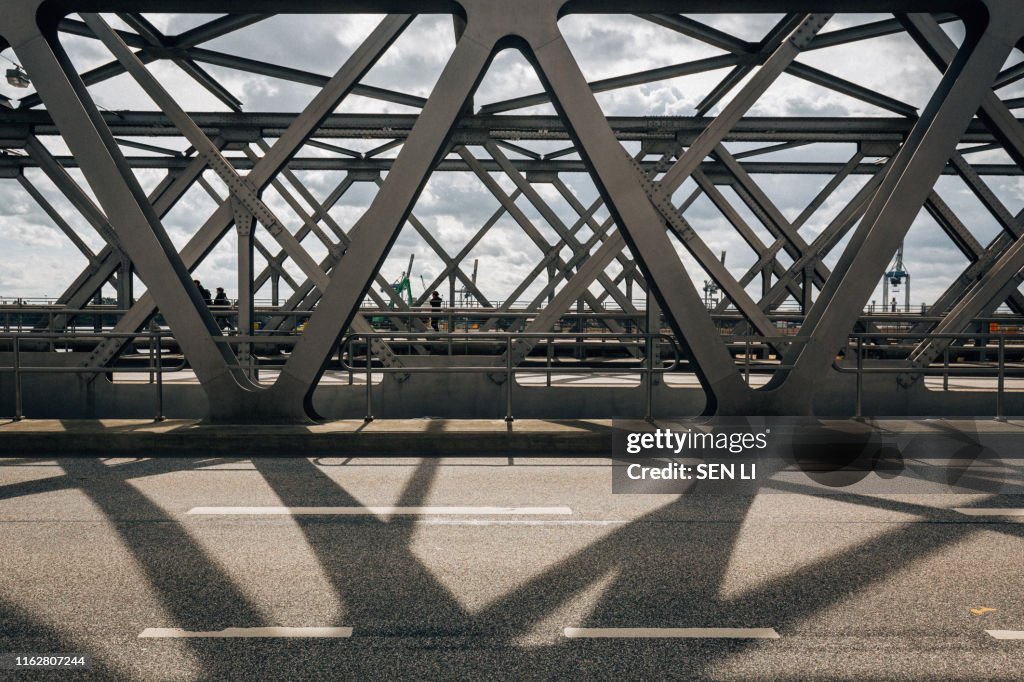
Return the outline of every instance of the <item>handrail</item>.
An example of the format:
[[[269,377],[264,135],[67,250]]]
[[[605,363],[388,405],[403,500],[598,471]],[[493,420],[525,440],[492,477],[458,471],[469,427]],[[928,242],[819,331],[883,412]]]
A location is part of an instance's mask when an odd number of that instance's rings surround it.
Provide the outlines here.
[[[646,390],[645,418],[651,419],[653,410],[653,386],[657,375],[674,371],[681,366],[682,356],[675,337],[657,332],[613,333],[573,332],[421,332],[380,331],[347,334],[338,344],[338,366],[351,377],[357,370],[366,372],[366,421],[373,421],[372,373],[434,374],[481,373],[504,376],[506,391],[505,420],[513,421],[513,386],[515,373],[548,373],[548,387],[555,359],[552,351],[556,340],[571,340],[574,344],[587,345],[588,341],[610,341],[645,349],[642,367],[629,366],[629,372],[639,371]],[[856,418],[862,418],[864,375],[904,374],[943,377],[943,389],[948,390],[948,376],[996,376],[996,419],[1005,420],[1005,380],[1008,373],[1012,376],[1024,376],[1024,368],[1006,368],[1007,343],[1024,342],[1024,334],[987,331],[958,333],[869,332],[848,334],[845,356],[854,355],[854,363],[833,361],[833,369],[839,373],[856,375]],[[156,421],[163,420],[163,373],[184,371],[188,365],[186,358],[169,368],[163,364],[164,342],[175,338],[169,330],[154,329],[134,333],[120,332],[40,331],[0,332],[0,340],[12,340],[13,366],[0,368],[0,372],[14,372],[15,421],[23,419],[22,378],[25,374],[62,373],[98,374],[117,373],[149,373],[156,388]],[[149,339],[149,361],[146,366],[121,368],[76,366],[23,366],[23,341],[110,339]],[[923,366],[864,366],[865,350],[894,348],[889,345],[870,346],[864,343],[873,339],[936,339],[961,340],[984,338],[996,341],[997,360],[993,366],[949,367],[949,346],[944,349],[942,365],[937,367],[934,362]],[[421,344],[448,343],[450,355],[453,343],[475,341],[504,346],[505,364],[453,365],[441,367],[374,367],[374,356],[369,343],[373,339],[416,342]],[[513,343],[528,339],[548,342],[544,365],[512,367]],[[212,336],[215,342],[224,344],[269,343],[293,346],[299,339],[294,335],[257,333]],[[749,386],[752,366],[751,353],[754,344],[771,344],[776,338],[795,344],[807,343],[810,338],[797,336],[737,336],[732,341],[745,344],[744,372]],[[353,363],[353,346],[361,340],[367,342],[365,363],[357,368]],[[671,360],[655,365],[655,357],[665,345],[672,350]],[[792,369],[792,365],[779,362],[765,365],[776,371]],[[576,371],[594,371],[601,368],[575,366]]]
[[[426,343],[433,339],[450,343],[457,340],[491,340],[504,343],[506,400],[505,421],[510,423],[514,421],[512,403],[514,376],[516,372],[550,373],[552,358],[549,351],[545,367],[523,367],[513,368],[512,361],[513,340],[535,339],[548,341],[549,350],[555,339],[568,339],[579,341],[587,337],[604,339],[624,337],[624,343],[639,345],[639,339],[644,339],[645,357],[644,367],[640,370],[645,386],[645,419],[649,421],[653,418],[653,381],[655,375],[675,370],[681,364],[681,355],[674,337],[659,333],[632,334],[628,335],[575,333],[507,332],[452,333],[448,332],[421,333],[404,332],[350,333],[339,342],[339,349],[349,347],[357,339],[417,340]],[[419,367],[404,366],[399,368],[380,367],[375,370],[381,373],[479,373],[494,374],[498,367],[494,365],[475,365],[477,366]],[[370,346],[367,342],[366,362],[364,367],[366,374],[366,409],[365,422],[373,422],[372,379],[373,368]],[[654,340],[666,341],[674,353],[672,361],[668,366],[654,367]],[[357,369],[340,359],[341,368],[351,372]]]
[[[23,374],[64,373],[92,374],[123,373],[149,373],[156,388],[156,421],[163,421],[163,376],[165,372],[181,372],[188,366],[184,357],[179,364],[169,367],[163,364],[164,339],[173,338],[169,331],[158,330],[134,332],[90,332],[66,331],[61,333],[36,331],[0,332],[0,340],[12,341],[13,366],[0,368],[0,372],[14,372],[15,422],[24,419],[22,381]],[[512,421],[512,386],[515,372],[551,372],[553,358],[549,348],[556,339],[568,339],[584,344],[589,340],[617,340],[622,344],[640,346],[642,339],[646,352],[644,367],[639,370],[646,384],[645,418],[651,419],[653,407],[653,377],[676,370],[681,364],[681,353],[674,337],[662,333],[619,334],[577,332],[571,333],[485,332],[463,333],[435,332],[375,332],[348,334],[339,344],[339,367],[352,373],[356,370],[341,354],[341,349],[350,348],[361,338],[367,342],[374,338],[416,341],[420,343],[466,341],[491,341],[505,346],[506,420]],[[77,366],[55,367],[23,366],[21,357],[23,341],[110,339],[150,339],[149,363],[145,367],[121,368]],[[537,339],[550,341],[546,367],[512,367],[511,349],[513,340]],[[376,368],[383,373],[494,373],[498,366],[475,365],[471,366]],[[227,336],[213,336],[214,342],[230,344],[261,343],[295,344],[299,338],[292,335],[235,334]],[[374,370],[372,351],[367,343],[366,365],[367,381],[367,421],[372,421],[372,374]],[[654,366],[654,346],[661,350],[664,345],[672,351],[671,361]]]
[[[855,419],[862,419],[863,379],[864,374],[896,374],[930,376],[943,376],[943,388],[948,391],[948,377],[952,375],[987,376],[997,376],[996,399],[996,421],[1005,421],[1005,389],[1006,365],[1005,351],[1007,340],[1024,341],[1024,334],[1009,334],[997,330],[971,333],[859,333],[851,334],[849,338],[856,339],[856,364],[853,368],[840,365],[838,361],[833,361],[833,369],[839,373],[856,375],[856,408]],[[997,361],[994,367],[953,368],[949,366],[949,346],[943,349],[943,366],[935,369],[930,362],[924,366],[878,367],[864,367],[864,340],[875,338],[897,339],[908,338],[933,340],[938,339],[958,340],[979,338],[980,337],[994,338],[998,341],[997,348]]]
[[[70,335],[44,332],[0,332],[0,340],[12,340],[12,367],[0,367],[0,372],[10,372],[14,373],[15,407],[14,421],[24,420],[22,381],[22,374],[56,374],[63,373],[86,374],[107,374],[116,371],[108,367],[67,366],[26,367],[21,364],[21,342],[26,339],[37,340],[68,339]],[[159,330],[131,333],[99,332],[76,334],[71,338],[126,338],[130,339],[147,338],[156,342],[150,346],[149,364],[145,367],[133,368],[117,368],[117,373],[150,373],[150,382],[155,384],[156,412],[154,421],[163,421],[163,374],[169,372],[175,373],[182,371],[188,366],[184,357],[181,363],[168,368],[163,365],[162,338],[166,336],[165,332]]]

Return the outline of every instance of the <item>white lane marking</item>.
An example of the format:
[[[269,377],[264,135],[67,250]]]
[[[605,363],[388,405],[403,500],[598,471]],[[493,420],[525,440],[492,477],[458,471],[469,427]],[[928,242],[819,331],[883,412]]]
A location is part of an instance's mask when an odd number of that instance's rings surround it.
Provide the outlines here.
[[[952,509],[962,515],[973,516],[1010,516],[1015,517],[1020,516],[1024,516],[1024,508],[979,508],[957,507]]]
[[[781,636],[772,628],[578,628],[566,627],[563,632],[567,638],[714,638],[737,639],[777,639]]]
[[[418,522],[423,525],[479,526],[595,526],[600,527],[624,525],[632,522],[625,520],[544,520],[468,519],[428,518]]]
[[[996,639],[1005,640],[1024,640],[1024,631],[1004,630],[986,630],[986,633]]]
[[[486,507],[482,506],[450,507],[443,506],[429,507],[372,506],[341,507],[197,507],[188,511],[189,515],[372,515],[380,516],[413,515],[572,515],[572,510],[568,507]]]
[[[140,634],[138,638],[348,638],[352,636],[353,628],[349,627],[260,627],[246,628],[233,627],[218,631],[191,631],[175,628],[147,628]]]

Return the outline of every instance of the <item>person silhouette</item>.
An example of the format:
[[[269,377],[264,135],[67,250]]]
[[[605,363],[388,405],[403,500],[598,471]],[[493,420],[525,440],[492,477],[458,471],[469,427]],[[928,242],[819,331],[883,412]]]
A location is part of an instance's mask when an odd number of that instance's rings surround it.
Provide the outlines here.
[[[434,331],[439,331],[439,315],[442,304],[442,300],[438,292],[434,291],[431,296],[430,301],[430,305],[432,309],[431,326]]]
[[[210,291],[204,287],[198,279],[192,281],[199,291],[202,299],[207,306],[209,306],[213,304],[212,296]]]

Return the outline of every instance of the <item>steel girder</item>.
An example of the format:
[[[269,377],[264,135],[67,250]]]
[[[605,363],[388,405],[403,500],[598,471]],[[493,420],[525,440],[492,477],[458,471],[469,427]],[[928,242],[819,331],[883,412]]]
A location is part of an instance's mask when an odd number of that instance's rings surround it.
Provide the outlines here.
[[[987,188],[983,174],[1019,175],[1024,164],[1024,134],[1008,103],[992,92],[1024,77],[1017,66],[1000,71],[1024,30],[1013,0],[834,2],[692,2],[685,11],[780,11],[786,17],[758,44],[741,40],[680,14],[681,3],[658,0],[630,3],[629,12],[726,51],[726,56],[588,83],[562,36],[557,21],[566,12],[623,12],[611,3],[526,0],[513,10],[494,0],[402,3],[356,0],[343,11],[456,12],[462,37],[431,95],[425,99],[358,82],[410,21],[408,14],[388,16],[334,79],[200,48],[211,39],[263,20],[282,6],[268,0],[254,0],[245,14],[221,17],[177,36],[162,35],[140,12],[199,10],[189,0],[50,2],[24,0],[0,8],[0,32],[32,75],[38,91],[16,110],[0,111],[2,145],[30,153],[0,157],[0,174],[13,176],[84,255],[89,265],[61,300],[83,306],[98,288],[116,277],[126,287],[135,268],[149,289],[116,329],[139,330],[158,309],[165,316],[214,405],[213,418],[241,421],[315,418],[310,396],[345,329],[370,331],[357,310],[382,265],[402,226],[409,223],[444,264],[430,288],[456,278],[484,306],[489,297],[464,270],[464,261],[496,222],[510,216],[546,255],[511,298],[515,300],[543,273],[550,281],[528,307],[538,313],[526,330],[544,331],[582,297],[599,318],[607,300],[634,311],[620,285],[648,287],[689,355],[709,398],[708,409],[724,413],[809,411],[814,377],[827,370],[914,216],[925,206],[974,264],[939,302],[949,315],[934,331],[958,330],[1006,299],[1019,308],[1020,223]],[[248,347],[237,358],[198,297],[188,274],[235,225],[238,236],[240,320],[251,325],[254,293],[269,280],[285,279],[295,291],[284,310],[312,310],[311,320],[275,384],[262,388],[245,373]],[[908,105],[794,60],[802,52],[904,31],[908,33],[945,74],[921,116]],[[748,390],[679,257],[674,236],[689,250],[756,332],[769,337],[774,327],[764,314],[790,297],[809,307],[805,324],[787,351],[785,365],[765,391]],[[431,172],[471,171],[499,202],[498,209],[458,253],[448,253],[411,211]],[[723,101],[722,113],[710,119],[608,118],[593,93],[724,67],[732,69],[696,108],[701,115]],[[743,118],[745,112],[783,72],[902,116],[867,120]],[[203,62],[315,85],[323,90],[302,115],[240,113],[241,102],[205,70]],[[509,46],[519,48],[536,67],[546,92],[483,106],[476,115],[466,107],[496,51]],[[725,270],[683,216],[691,202],[703,193],[751,248],[757,261],[739,278]],[[179,255],[159,222],[190,187],[205,185],[204,169],[213,169],[231,193]],[[943,173],[960,176],[1006,229],[989,247],[982,247],[932,189]],[[759,173],[826,173],[834,176],[796,220],[788,221],[752,178]],[[152,77],[146,65],[168,59],[234,112],[190,114]],[[102,113],[92,103],[86,86],[129,72],[163,111]],[[108,245],[95,254],[22,171],[37,165],[93,226]],[[75,73],[54,36],[55,29],[101,40],[115,59],[84,74]],[[813,240],[800,235],[801,228],[848,177],[866,173],[873,177]],[[346,232],[329,214],[331,206],[355,181],[380,184],[378,196],[352,230]],[[815,142],[859,144],[847,162],[748,160]],[[414,115],[337,115],[332,110],[350,92],[422,109]],[[347,173],[327,201],[317,201],[293,172],[309,168]],[[892,19],[820,34],[830,12],[854,11],[896,12]],[[579,218],[570,227],[536,191],[531,173],[555,186]],[[587,172],[602,198],[584,207],[557,175]],[[965,143],[1006,149],[1014,164],[967,164]],[[197,152],[190,157],[120,137],[161,137],[184,136]],[[149,197],[144,196],[130,168],[167,168],[168,176]],[[623,151],[624,140],[672,147],[661,164]],[[774,241],[764,242],[719,189],[729,185]],[[261,196],[273,188],[301,221],[291,230]],[[554,103],[558,117],[494,115],[544,101]],[[559,238],[549,243],[515,202],[524,198]],[[573,147],[551,154],[534,153],[519,142],[568,139]],[[371,152],[356,153],[333,141],[352,138],[377,138],[386,142]],[[968,35],[958,49],[937,25],[960,17]],[[831,273],[822,262],[860,220],[851,241]],[[288,12],[338,11],[326,2],[303,0],[287,5]],[[99,202],[95,207],[65,169],[80,167]],[[110,343],[98,347],[91,364],[108,364],[124,344]],[[327,258],[317,263],[301,241],[311,234],[328,250]],[[54,154],[39,140],[60,134],[73,156]],[[114,31],[95,12],[114,11],[132,30]],[[912,361],[928,362],[942,347],[927,338]],[[681,207],[672,195],[691,177],[698,188]],[[732,153],[726,142],[764,142],[763,149]],[[316,146],[335,155],[327,159],[299,155],[300,148]],[[274,255],[260,240],[260,224],[282,248]],[[508,193],[493,181],[497,172],[510,178],[516,191]],[[294,281],[284,264],[297,265],[307,281]],[[746,290],[759,275],[763,281],[758,300]],[[262,274],[252,267],[257,251],[268,261]],[[606,222],[593,218],[603,202],[611,216]],[[871,153],[872,144],[890,145],[893,153]],[[66,11],[84,11],[82,22],[63,16]],[[146,152],[125,157],[119,145]],[[258,145],[237,144],[242,132]],[[619,275],[605,271],[615,261]]]

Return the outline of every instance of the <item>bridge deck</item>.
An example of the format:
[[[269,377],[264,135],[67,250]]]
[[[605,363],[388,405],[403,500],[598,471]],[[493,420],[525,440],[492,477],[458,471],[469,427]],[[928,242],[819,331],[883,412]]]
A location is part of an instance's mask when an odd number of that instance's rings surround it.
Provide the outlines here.
[[[757,496],[611,495],[607,460],[582,458],[255,458],[210,455],[194,458],[0,459],[0,651],[86,653],[98,679],[456,679],[1012,679],[1020,675],[1021,641],[995,638],[1024,631],[1024,584],[1018,564],[1022,554],[1021,497],[979,495],[805,495],[799,490],[763,490]],[[303,516],[288,512],[312,506],[335,508],[336,513]],[[284,639],[315,632],[318,638]]]

